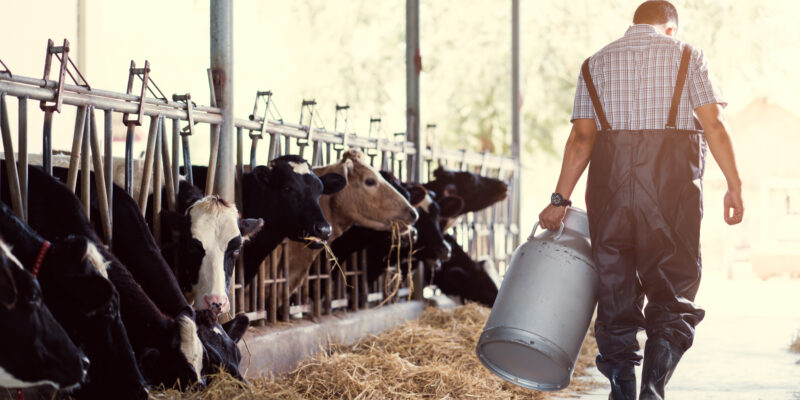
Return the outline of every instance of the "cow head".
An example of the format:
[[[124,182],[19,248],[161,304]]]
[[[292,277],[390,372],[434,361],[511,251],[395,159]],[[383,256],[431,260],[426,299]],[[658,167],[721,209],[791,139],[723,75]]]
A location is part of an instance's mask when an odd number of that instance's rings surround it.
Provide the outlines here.
[[[195,313],[198,330],[198,334],[204,346],[203,375],[206,376],[223,371],[240,380],[245,381],[238,368],[241,358],[241,354],[237,344],[247,330],[249,319],[246,315],[241,314],[222,325],[217,321],[216,315],[207,310],[200,310]]]
[[[46,384],[50,385],[57,389],[71,390],[85,380],[87,374],[88,360],[74,344],[43,303],[41,290],[37,281],[31,274],[24,270],[19,262],[11,253],[4,242],[0,241],[0,324],[5,328],[0,331],[0,346],[3,350],[0,356],[0,387],[21,388]]]
[[[399,223],[402,229],[407,231],[418,218],[417,212],[401,194],[374,169],[364,162],[362,154],[356,150],[349,150],[343,153],[343,158],[337,163],[319,168],[315,168],[314,172],[321,177],[332,172],[346,178],[347,183],[344,189],[329,198],[330,215],[332,224],[347,227],[353,224],[384,231],[392,229],[393,223]]]
[[[441,267],[433,275],[433,283],[441,289],[443,293],[460,297],[465,300],[473,301],[492,307],[499,290],[500,282],[495,266],[491,260],[475,261],[471,259],[455,240],[452,236],[444,235],[453,250],[451,259],[442,263]]]
[[[198,336],[198,329],[191,315],[183,314],[170,321],[166,330],[159,338],[158,348],[148,348],[139,355],[139,362],[148,382],[157,382],[162,383],[168,387],[186,387],[197,382],[202,382],[201,376],[204,354],[203,346]]]
[[[228,291],[236,259],[245,240],[256,233],[263,225],[263,221],[256,219],[239,220],[237,208],[215,195],[204,197],[198,188],[182,180],[180,184],[178,212],[162,211],[162,220],[166,231],[178,232],[178,247],[177,268],[178,282],[189,300],[197,309],[211,309],[219,313],[226,312],[230,309]],[[166,258],[172,262],[171,257]]]
[[[331,232],[331,226],[324,216],[319,204],[320,194],[331,195],[341,190],[346,184],[345,176],[334,173],[323,174],[319,177],[313,173],[307,161],[297,155],[285,155],[272,160],[265,166],[258,166],[252,170],[250,181],[254,184],[245,186],[248,191],[244,200],[244,209],[248,216],[257,216],[263,218],[272,229],[280,229],[286,237],[298,241],[303,241],[307,238],[313,238],[323,242],[329,239]],[[317,242],[316,247],[321,247]]]
[[[451,171],[439,166],[434,172],[434,180],[424,184],[427,189],[434,191],[439,198],[450,195],[457,195],[463,199],[464,205],[458,215],[483,209],[506,198],[508,187],[506,183],[500,180],[479,175],[471,172],[461,171]],[[445,231],[455,223],[455,216],[451,218],[442,220],[442,231]]]
[[[420,260],[439,262],[448,260],[451,255],[451,247],[445,240],[442,234],[439,223],[440,219],[454,218],[460,212],[463,207],[463,200],[458,196],[445,196],[437,200],[434,198],[435,194],[422,189],[425,193],[423,199],[418,205],[417,210],[420,216],[415,225],[418,232],[418,238],[414,246],[417,251],[415,257]],[[422,188],[418,184],[414,188]]]

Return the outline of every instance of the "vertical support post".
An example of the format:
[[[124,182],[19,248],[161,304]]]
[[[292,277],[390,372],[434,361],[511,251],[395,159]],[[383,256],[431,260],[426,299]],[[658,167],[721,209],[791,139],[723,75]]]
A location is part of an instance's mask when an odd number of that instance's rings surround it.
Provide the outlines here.
[[[78,0],[77,5],[77,36],[78,58],[78,70],[86,74],[87,68],[86,60],[87,48],[86,44],[87,32],[87,13],[86,0]]]
[[[155,150],[155,142],[157,137],[159,124],[157,123],[162,116],[158,115],[151,117],[144,164],[138,196],[138,204],[142,215],[145,215],[147,204],[152,175],[153,161]]]
[[[511,89],[512,143],[511,148],[515,169],[513,173],[513,193],[510,223],[516,225],[519,229],[521,184],[521,159],[520,142],[521,134],[520,113],[521,109],[520,78],[520,45],[519,0],[511,0],[512,11],[511,48]],[[515,248],[519,237],[519,233],[517,233],[513,243]]]
[[[5,93],[0,93],[0,130],[2,134],[2,143],[4,148],[5,158],[8,180],[9,192],[12,202],[13,209],[19,218],[24,218],[22,203],[22,199],[20,193],[19,177],[15,160],[11,135],[8,117],[8,112]]]
[[[53,110],[44,110],[43,133],[43,151],[42,155],[43,159],[43,168],[46,174],[52,176],[52,126]]]
[[[80,167],[81,176],[80,183],[80,197],[84,208],[84,212],[87,218],[91,218],[91,200],[90,177],[90,164],[91,160],[90,147],[90,141],[91,129],[90,116],[94,114],[93,107],[89,106],[87,110],[86,120],[84,126],[83,140],[81,144]]]
[[[113,191],[114,185],[113,150],[113,110],[106,110],[104,114],[104,174],[107,194],[106,196],[109,216],[113,216]],[[113,238],[113,218],[110,218],[108,226],[109,232],[108,241],[109,248],[112,244]]]
[[[227,201],[233,202],[235,195],[234,189],[233,124],[234,120],[233,89],[233,0],[210,0],[210,63],[217,106],[222,109],[223,121],[219,127],[219,154],[216,162],[217,168],[214,184],[214,191]]]
[[[87,106],[78,107],[74,132],[73,141],[70,157],[68,175],[66,184],[70,191],[75,192],[76,188],[77,180],[78,164],[80,160],[80,153],[82,146],[83,135],[86,120]]]
[[[406,66],[407,126],[406,130],[408,140],[412,141],[416,149],[416,155],[409,156],[408,181],[419,182],[424,162],[423,152],[424,148],[423,133],[420,129],[420,112],[419,79],[422,66],[419,45],[419,0],[406,0]]]
[[[173,119],[172,122],[172,148],[171,146],[172,158],[171,156],[172,161],[171,170],[172,178],[176,195],[179,188],[179,168],[180,162],[179,153],[180,119]],[[188,174],[192,173],[189,170],[187,173]]]
[[[22,205],[23,221],[27,222],[29,218],[28,205],[28,147],[27,124],[27,97],[21,97],[17,100],[19,105],[18,112],[18,144],[19,148],[18,155],[19,160],[18,165],[20,184]]]
[[[88,138],[84,138],[90,142],[92,163],[94,170],[95,185],[97,194],[97,202],[99,206],[101,223],[103,228],[103,232],[106,243],[110,243],[112,234],[111,233],[112,228],[108,192],[108,185],[113,185],[113,182],[107,182],[105,177],[107,172],[104,168],[99,142],[99,138],[94,110],[91,110],[89,118],[90,126]],[[88,168],[84,173],[89,175]]]

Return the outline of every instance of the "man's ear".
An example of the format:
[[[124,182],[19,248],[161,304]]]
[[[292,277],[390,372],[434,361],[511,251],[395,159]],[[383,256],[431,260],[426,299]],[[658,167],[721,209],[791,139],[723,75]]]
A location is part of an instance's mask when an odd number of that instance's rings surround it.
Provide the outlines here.
[[[464,202],[462,198],[457,196],[447,196],[440,199],[437,203],[439,204],[441,212],[439,217],[446,218],[452,218],[456,216],[460,213],[464,206]]]
[[[237,344],[243,336],[247,329],[249,324],[249,318],[243,314],[239,314],[233,319],[223,324],[223,328],[231,339]]]
[[[331,195],[337,193],[345,187],[347,183],[347,178],[344,176],[337,173],[330,173],[323,175],[320,179],[323,184],[323,194],[327,195]]]
[[[174,211],[164,210],[161,213],[161,218],[162,226],[169,229],[176,231],[187,230],[191,228],[191,218],[188,216]]]
[[[18,294],[14,279],[8,265],[12,261],[8,259],[0,261],[0,287],[0,306],[4,306],[7,310],[11,310],[16,304],[17,296]]]
[[[409,203],[415,208],[419,206],[425,199],[428,193],[426,189],[420,185],[416,185],[408,189],[410,197],[409,198]]]
[[[263,228],[264,224],[263,219],[259,218],[255,219],[251,218],[242,218],[244,219],[239,219],[238,224],[239,229],[242,236],[246,241],[253,237]]]

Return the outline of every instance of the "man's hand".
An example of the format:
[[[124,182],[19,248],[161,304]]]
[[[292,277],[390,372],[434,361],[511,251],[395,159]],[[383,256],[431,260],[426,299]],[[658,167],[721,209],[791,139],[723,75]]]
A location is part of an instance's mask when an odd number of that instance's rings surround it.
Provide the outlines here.
[[[542,228],[550,230],[555,230],[559,229],[562,222],[565,216],[566,211],[566,207],[562,206],[554,206],[550,204],[540,213],[539,218],[539,224]]]
[[[728,189],[724,197],[724,219],[727,224],[731,225],[735,225],[741,222],[743,218],[744,209],[743,202],[741,195],[741,191],[737,191]]]

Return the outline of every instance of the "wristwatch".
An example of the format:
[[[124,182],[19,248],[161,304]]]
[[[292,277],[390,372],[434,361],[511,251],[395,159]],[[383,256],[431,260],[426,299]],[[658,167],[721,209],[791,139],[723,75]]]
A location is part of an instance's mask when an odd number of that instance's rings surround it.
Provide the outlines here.
[[[572,202],[568,199],[564,199],[562,195],[558,193],[553,193],[551,196],[551,203],[552,205],[557,207],[564,206],[571,206]]]

